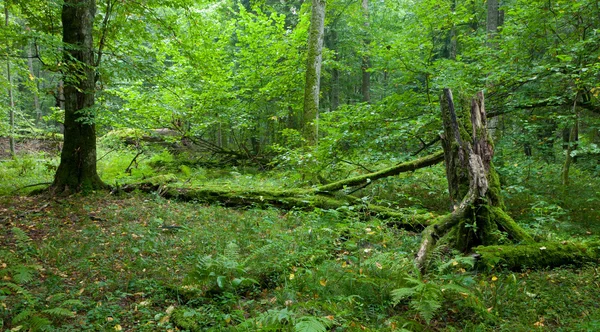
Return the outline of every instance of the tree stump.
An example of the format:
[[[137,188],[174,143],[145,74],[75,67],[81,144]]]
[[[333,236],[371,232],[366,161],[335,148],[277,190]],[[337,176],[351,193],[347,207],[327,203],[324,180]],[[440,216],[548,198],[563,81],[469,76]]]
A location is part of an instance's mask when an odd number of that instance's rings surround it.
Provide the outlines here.
[[[441,136],[450,196],[454,209],[450,214],[440,217],[424,230],[422,241],[416,260],[420,267],[424,268],[429,253],[442,236],[444,241],[464,253],[476,246],[497,244],[504,235],[515,242],[531,242],[532,238],[503,211],[504,206],[500,191],[500,182],[492,162],[494,147],[491,137],[488,133],[483,92],[479,92],[471,102],[470,113],[466,110],[455,110],[451,89],[444,89],[441,99],[441,108],[444,132]]]

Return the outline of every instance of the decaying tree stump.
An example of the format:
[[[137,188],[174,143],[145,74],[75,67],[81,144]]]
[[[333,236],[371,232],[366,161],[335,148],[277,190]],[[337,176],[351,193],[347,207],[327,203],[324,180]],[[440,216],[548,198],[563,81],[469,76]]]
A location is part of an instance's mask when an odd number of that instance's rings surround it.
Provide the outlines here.
[[[441,101],[441,108],[444,130],[442,140],[450,197],[455,210],[448,215],[441,216],[423,231],[421,244],[416,260],[422,270],[425,266],[428,255],[439,239],[459,250],[465,252],[476,246],[497,244],[503,236],[502,231],[514,242],[531,242],[532,238],[503,211],[504,206],[500,191],[500,182],[492,162],[494,146],[488,133],[483,93],[479,92],[471,102],[470,113],[466,110],[456,110],[450,89],[444,89]]]

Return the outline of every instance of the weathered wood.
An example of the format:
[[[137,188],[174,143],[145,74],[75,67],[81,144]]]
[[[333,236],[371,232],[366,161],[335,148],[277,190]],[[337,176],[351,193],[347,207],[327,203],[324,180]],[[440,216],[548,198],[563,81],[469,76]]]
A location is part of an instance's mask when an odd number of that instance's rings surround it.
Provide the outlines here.
[[[468,251],[474,246],[496,244],[499,239],[499,231],[506,232],[509,238],[516,242],[532,242],[531,237],[514,222],[503,210],[499,179],[492,162],[494,147],[487,129],[487,125],[483,93],[479,92],[471,102],[470,113],[455,108],[452,93],[449,89],[444,89],[441,99],[441,107],[444,132],[442,139],[450,197],[455,209],[451,214],[439,218],[423,232],[422,242],[416,261],[421,269],[425,268],[428,254],[434,247],[437,238],[447,236],[447,243],[464,252]]]

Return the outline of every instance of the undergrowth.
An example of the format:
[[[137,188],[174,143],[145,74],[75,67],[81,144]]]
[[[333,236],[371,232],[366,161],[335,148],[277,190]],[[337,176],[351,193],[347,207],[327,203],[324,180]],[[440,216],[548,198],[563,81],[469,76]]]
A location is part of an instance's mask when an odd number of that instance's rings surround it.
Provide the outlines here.
[[[65,198],[17,196],[12,191],[23,185],[50,181],[58,160],[47,155],[29,155],[2,162],[0,182],[0,220],[5,226],[0,229],[0,329],[5,330],[86,330],[291,331],[462,331],[597,330],[600,312],[597,290],[600,284],[597,266],[516,273],[497,270],[473,271],[472,262],[452,252],[439,252],[428,274],[422,275],[412,263],[419,240],[416,234],[388,227],[384,221],[342,210],[288,211],[253,209],[239,210],[166,200],[158,195],[96,193]],[[572,185],[563,191],[553,176],[559,174],[559,166],[521,167],[520,162],[500,165],[508,211],[537,238],[546,240],[595,237],[600,228],[594,203],[599,199],[595,178],[573,166]],[[180,184],[272,188],[302,186],[308,182],[289,171],[260,171],[241,168],[214,169],[180,162],[177,155],[162,151],[147,151],[132,161],[138,152],[134,147],[113,150],[100,146],[99,172],[108,184],[117,185],[142,181],[159,173],[167,174]],[[384,205],[445,212],[446,183],[441,165],[371,184],[355,194],[366,201]]]

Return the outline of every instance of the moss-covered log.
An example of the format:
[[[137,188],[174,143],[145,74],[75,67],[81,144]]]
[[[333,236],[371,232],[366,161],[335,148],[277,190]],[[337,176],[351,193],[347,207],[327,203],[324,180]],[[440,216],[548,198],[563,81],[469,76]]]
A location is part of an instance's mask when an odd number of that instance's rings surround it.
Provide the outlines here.
[[[512,270],[520,270],[532,268],[537,268],[556,267],[566,265],[570,265],[579,266],[585,263],[596,263],[600,262],[600,242],[580,243],[576,243],[564,241],[560,243],[556,242],[551,242],[522,245],[510,245],[480,246],[473,248],[478,258],[478,264],[488,268],[504,268]]]
[[[414,171],[418,169],[434,165],[444,161],[444,151],[440,151],[433,154],[411,161],[403,163],[375,172],[347,179],[342,180],[322,186],[318,188],[318,192],[334,192],[348,187],[365,185],[373,181],[383,178],[397,175],[404,172]]]
[[[270,206],[288,210],[295,209],[311,210],[316,208],[325,209],[338,209],[346,207],[350,210],[360,212],[366,216],[376,216],[380,218],[389,220],[389,224],[398,227],[413,231],[421,231],[428,225],[428,221],[435,218],[431,213],[416,214],[412,211],[393,209],[387,207],[370,204],[366,204],[363,200],[350,195],[335,195],[317,192],[313,189],[265,190],[236,188],[224,186],[212,187],[183,188],[171,183],[170,177],[160,176],[141,184],[120,188],[125,191],[141,190],[147,192],[158,192],[162,197],[181,200],[213,204],[218,204],[229,207],[266,207]]]

